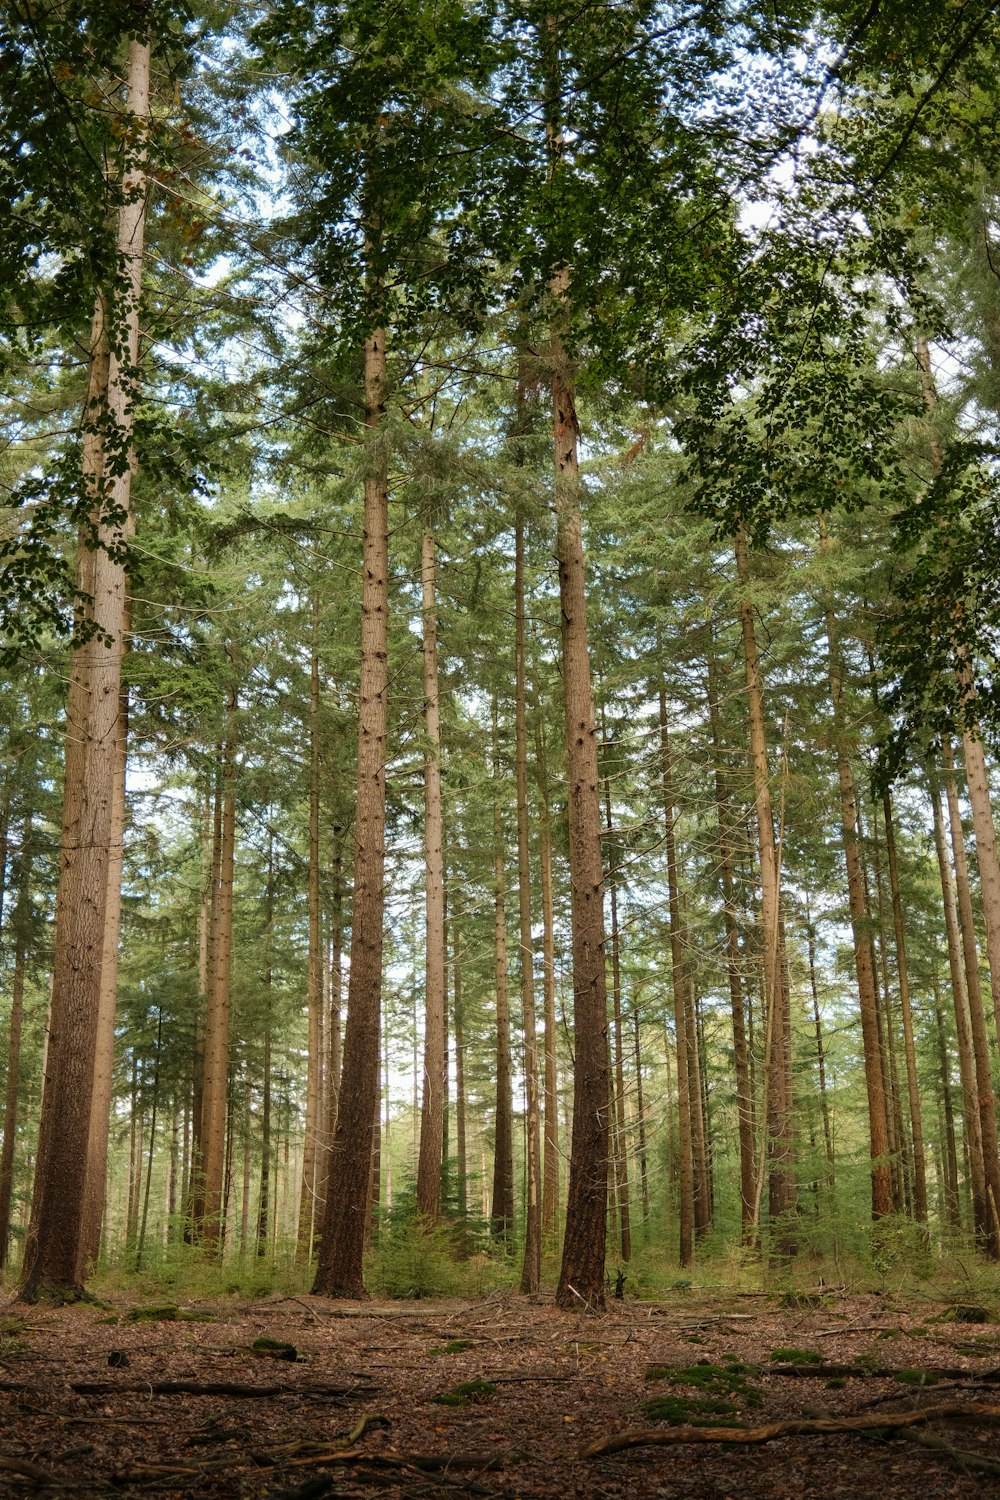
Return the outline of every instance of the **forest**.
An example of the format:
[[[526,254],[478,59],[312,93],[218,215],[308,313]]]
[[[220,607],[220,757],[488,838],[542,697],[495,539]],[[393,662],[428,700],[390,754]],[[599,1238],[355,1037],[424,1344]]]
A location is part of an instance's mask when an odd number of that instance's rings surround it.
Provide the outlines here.
[[[8,0],[0,20],[0,1277],[20,1318],[116,1296],[285,1298],[303,1308],[416,1296],[546,1308],[552,1326],[714,1286],[733,1296],[859,1294],[936,1284],[946,1305],[991,1316],[1000,1258],[1000,862],[992,803],[1000,744],[1000,17],[989,0],[836,0],[763,6],[744,0],[256,0]]]

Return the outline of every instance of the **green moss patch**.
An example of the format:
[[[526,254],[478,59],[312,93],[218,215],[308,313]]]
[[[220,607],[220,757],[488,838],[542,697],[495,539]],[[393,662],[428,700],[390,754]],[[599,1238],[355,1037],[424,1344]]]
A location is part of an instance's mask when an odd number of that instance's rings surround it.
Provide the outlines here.
[[[817,1352],[792,1347],[788,1348],[777,1348],[772,1350],[769,1356],[772,1362],[799,1365],[811,1365],[823,1363],[823,1356]]]
[[[897,1383],[913,1386],[929,1386],[937,1383],[938,1376],[931,1372],[904,1368],[894,1371],[894,1378]]]
[[[730,1419],[738,1412],[735,1404],[729,1400],[698,1397],[687,1398],[672,1395],[655,1397],[644,1403],[643,1411],[647,1418],[654,1421],[663,1421],[676,1425],[715,1426],[737,1426],[742,1425]]]
[[[297,1349],[293,1344],[265,1337],[261,1337],[253,1341],[251,1348],[252,1353],[257,1357],[294,1362],[298,1357]]]
[[[749,1367],[738,1364],[714,1365],[706,1361],[691,1366],[683,1367],[651,1365],[644,1374],[647,1381],[663,1381],[675,1386],[687,1386],[698,1392],[701,1398],[713,1402],[731,1403],[733,1399],[745,1406],[760,1406],[762,1398],[759,1388],[748,1376],[757,1373]],[[689,1406],[689,1398],[683,1398]],[[647,1402],[647,1414],[651,1404]]]
[[[483,1380],[472,1381],[459,1383],[449,1391],[438,1394],[431,1399],[437,1404],[454,1407],[462,1407],[487,1400],[495,1394],[497,1388],[494,1383]]]
[[[459,1339],[454,1339],[440,1346],[434,1347],[429,1350],[430,1356],[437,1356],[463,1352],[474,1347],[473,1342],[469,1340]]]

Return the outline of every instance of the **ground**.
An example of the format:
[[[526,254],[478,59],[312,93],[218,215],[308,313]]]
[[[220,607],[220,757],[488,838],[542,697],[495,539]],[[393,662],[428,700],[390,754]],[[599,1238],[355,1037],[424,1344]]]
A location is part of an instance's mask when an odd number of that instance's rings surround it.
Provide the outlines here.
[[[0,1309],[0,1494],[237,1497],[387,1496],[610,1497],[644,1500],[883,1496],[961,1497],[993,1493],[1000,1477],[1000,1325],[981,1321],[996,1309],[884,1296],[703,1294],[693,1287],[656,1302],[612,1302],[605,1316],[571,1315],[508,1293],[477,1301],[335,1303],[307,1296],[155,1307],[128,1305]],[[589,1457],[586,1448],[632,1428],[667,1435],[681,1423],[764,1425],[784,1419],[856,1416],[885,1419],[879,1431],[792,1435],[752,1447],[716,1442],[637,1447]],[[892,1415],[944,1406],[965,1412],[892,1432]]]

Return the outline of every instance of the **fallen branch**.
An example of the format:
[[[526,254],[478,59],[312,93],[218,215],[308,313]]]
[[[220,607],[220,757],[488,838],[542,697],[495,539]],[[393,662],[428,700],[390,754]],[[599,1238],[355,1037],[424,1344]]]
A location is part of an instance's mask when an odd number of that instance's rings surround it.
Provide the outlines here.
[[[1000,1423],[1000,1407],[945,1404],[900,1413],[834,1418],[792,1419],[755,1428],[703,1427],[687,1425],[664,1429],[632,1429],[595,1442],[580,1452],[583,1458],[593,1458],[641,1446],[659,1446],[689,1443],[730,1443],[742,1445],[760,1444],[785,1437],[839,1434],[857,1432],[891,1431],[939,1420],[977,1421],[991,1425]]]
[[[321,1397],[332,1399],[363,1396],[373,1393],[375,1387],[359,1385],[295,1385],[279,1384],[264,1386],[224,1382],[202,1382],[185,1380],[117,1383],[108,1381],[70,1382],[69,1389],[78,1394],[93,1395],[117,1394],[223,1396],[242,1398],[263,1398],[288,1395]]]
[[[961,1367],[929,1366],[918,1368],[909,1366],[889,1367],[852,1363],[821,1362],[817,1363],[774,1363],[763,1367],[763,1373],[773,1374],[795,1378],[902,1378],[906,1383],[919,1384],[915,1376],[923,1376],[926,1383],[937,1380],[962,1381],[974,1381],[988,1383],[1000,1381],[1000,1368],[977,1371]]]
[[[54,1478],[41,1468],[30,1461],[19,1457],[0,1455],[0,1472],[17,1474],[30,1479],[36,1483],[44,1485],[56,1483]]]
[[[920,1429],[913,1429],[908,1431],[901,1432],[899,1436],[940,1454],[949,1459],[957,1466],[965,1470],[1000,1476],[1000,1461],[968,1450],[956,1448],[936,1435]]]

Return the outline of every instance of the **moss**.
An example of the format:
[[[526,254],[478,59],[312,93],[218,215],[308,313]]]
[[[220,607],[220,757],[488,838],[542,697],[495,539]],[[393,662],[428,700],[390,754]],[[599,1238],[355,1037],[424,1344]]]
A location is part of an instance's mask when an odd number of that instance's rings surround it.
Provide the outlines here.
[[[822,1364],[823,1356],[817,1352],[791,1347],[789,1348],[777,1348],[771,1351],[770,1358],[773,1362],[801,1365],[807,1365]]]
[[[297,1360],[298,1354],[296,1347],[289,1343],[265,1337],[261,1337],[254,1340],[251,1346],[252,1352],[255,1356],[293,1362]]]
[[[894,1371],[894,1378],[897,1383],[914,1386],[933,1385],[937,1383],[938,1377],[931,1372],[905,1368]]]
[[[762,1398],[759,1388],[746,1377],[755,1372],[749,1367],[730,1364],[717,1366],[705,1361],[692,1366],[682,1367],[655,1365],[648,1367],[645,1376],[646,1380],[662,1380],[674,1385],[683,1385],[691,1387],[708,1398],[725,1400],[732,1396],[747,1406],[760,1406]]]
[[[741,1425],[733,1422],[718,1422],[717,1417],[733,1417],[738,1410],[733,1402],[722,1399],[700,1398],[696,1397],[688,1398],[673,1395],[655,1397],[644,1403],[643,1412],[651,1420],[683,1425]]]
[[[842,1377],[834,1377],[825,1382],[827,1389],[845,1389],[847,1381]]]
[[[473,1342],[469,1340],[459,1339],[454,1339],[441,1346],[434,1347],[429,1350],[429,1355],[434,1356],[463,1352],[473,1347]]]
[[[441,1405],[459,1407],[488,1400],[498,1389],[494,1383],[483,1380],[474,1380],[457,1384],[451,1390],[432,1397],[433,1402]]]
[[[215,1320],[212,1314],[179,1307],[175,1304],[159,1304],[128,1309],[124,1315],[123,1322],[188,1321],[210,1322]]]

